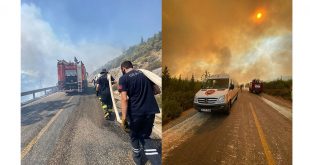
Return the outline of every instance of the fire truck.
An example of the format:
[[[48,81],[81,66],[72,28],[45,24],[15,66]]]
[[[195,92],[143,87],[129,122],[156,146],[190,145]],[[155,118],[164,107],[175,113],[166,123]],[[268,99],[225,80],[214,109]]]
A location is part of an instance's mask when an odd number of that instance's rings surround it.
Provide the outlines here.
[[[249,92],[253,93],[257,93],[258,94],[262,92],[263,90],[263,82],[261,80],[257,79],[253,79],[249,84]]]
[[[68,62],[64,60],[58,60],[57,66],[58,70],[58,88],[59,90],[67,92],[67,93],[72,92],[82,92],[86,89],[87,85],[87,78],[88,74],[84,65],[82,61],[78,61],[75,57],[73,62]]]

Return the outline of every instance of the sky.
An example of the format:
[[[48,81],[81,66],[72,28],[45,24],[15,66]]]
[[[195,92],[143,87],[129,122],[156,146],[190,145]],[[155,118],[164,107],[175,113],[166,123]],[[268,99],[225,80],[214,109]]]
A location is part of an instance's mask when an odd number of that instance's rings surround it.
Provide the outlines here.
[[[180,76],[190,78],[193,73],[197,80],[200,80],[203,73],[206,70],[212,74],[218,74],[225,73],[229,74],[241,83],[248,82],[254,78],[258,78],[265,81],[273,80],[281,77],[291,77],[292,73],[292,4],[290,0],[275,0],[271,1],[257,0],[243,0],[235,1],[213,0],[195,0],[191,1],[181,0],[173,0],[169,1],[163,1],[163,26],[163,65],[168,66],[171,75],[176,77]]]
[[[104,0],[99,1],[91,0],[86,1],[78,0],[68,0],[64,1],[60,0],[21,0],[21,71],[22,91],[31,90],[56,85],[57,81],[57,59],[64,59],[71,62],[76,55],[78,60],[82,60],[86,66],[87,72],[91,73],[99,67],[118,56],[129,47],[139,43],[142,37],[145,39],[152,36],[161,30],[161,0],[155,0],[146,1],[136,0],[127,1],[123,0],[112,0],[114,1]]]

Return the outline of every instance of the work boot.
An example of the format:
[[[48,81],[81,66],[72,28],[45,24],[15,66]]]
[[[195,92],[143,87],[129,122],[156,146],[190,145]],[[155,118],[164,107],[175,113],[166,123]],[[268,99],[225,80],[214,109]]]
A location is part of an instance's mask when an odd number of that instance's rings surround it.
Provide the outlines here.
[[[105,111],[104,117],[107,119],[111,118],[110,117],[110,113],[107,111]]]
[[[103,104],[102,105],[102,109],[106,111],[107,109],[107,105]]]

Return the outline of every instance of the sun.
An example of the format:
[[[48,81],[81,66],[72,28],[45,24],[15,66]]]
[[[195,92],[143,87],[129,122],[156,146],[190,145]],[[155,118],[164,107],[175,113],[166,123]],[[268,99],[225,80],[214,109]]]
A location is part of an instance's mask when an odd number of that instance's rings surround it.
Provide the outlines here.
[[[266,21],[267,17],[267,13],[265,8],[259,8],[255,10],[251,15],[251,20],[256,24],[260,24]]]
[[[263,13],[259,12],[256,14],[256,19],[261,19],[262,18],[262,14]]]

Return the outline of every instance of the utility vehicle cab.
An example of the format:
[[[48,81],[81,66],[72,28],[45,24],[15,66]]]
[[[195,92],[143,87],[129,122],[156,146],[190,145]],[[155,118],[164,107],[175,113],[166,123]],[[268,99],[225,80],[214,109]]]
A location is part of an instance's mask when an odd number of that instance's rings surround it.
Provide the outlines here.
[[[231,107],[234,102],[238,97],[239,87],[238,83],[227,74],[220,74],[218,75],[213,75],[208,77],[203,83],[202,87],[196,94],[194,100],[194,108],[200,112],[224,111],[227,114],[231,113],[230,112]]]

